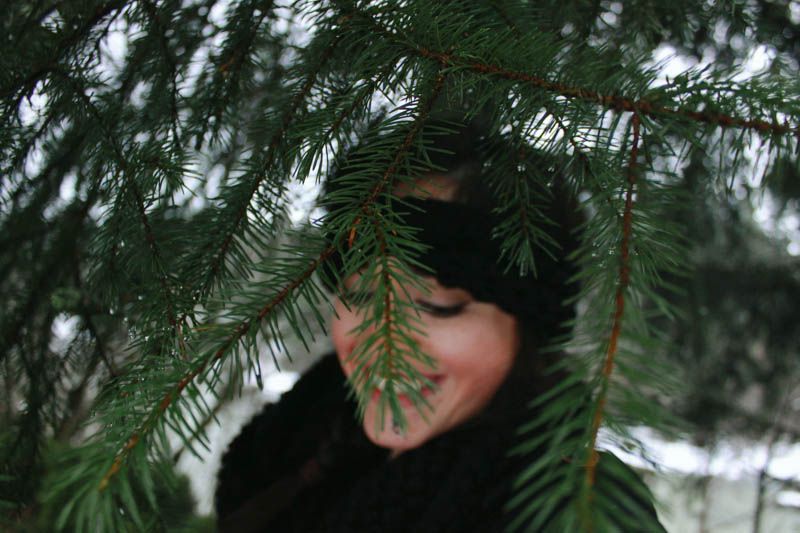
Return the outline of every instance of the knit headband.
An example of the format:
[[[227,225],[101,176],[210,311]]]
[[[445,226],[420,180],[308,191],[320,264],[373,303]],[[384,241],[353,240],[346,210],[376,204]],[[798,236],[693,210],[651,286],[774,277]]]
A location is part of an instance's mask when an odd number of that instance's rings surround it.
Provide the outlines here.
[[[560,324],[574,315],[573,305],[564,306],[563,301],[575,293],[577,287],[568,281],[574,272],[574,267],[563,256],[565,252],[557,250],[554,258],[543,251],[535,256],[536,272],[521,276],[516,268],[506,268],[505,261],[500,262],[500,241],[492,238],[493,229],[501,222],[496,215],[461,203],[440,201],[434,199],[404,198],[401,219],[403,224],[420,229],[415,238],[428,247],[418,258],[419,262],[428,267],[442,286],[467,290],[478,301],[492,303],[548,335],[556,333]],[[341,279],[343,261],[340,252],[330,257],[326,268],[333,270],[329,279]],[[562,241],[554,235],[556,242]]]

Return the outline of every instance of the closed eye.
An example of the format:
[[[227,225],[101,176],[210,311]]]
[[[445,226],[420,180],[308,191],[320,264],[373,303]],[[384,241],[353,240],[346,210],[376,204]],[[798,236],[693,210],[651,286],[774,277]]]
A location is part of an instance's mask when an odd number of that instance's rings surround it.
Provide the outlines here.
[[[461,313],[467,305],[467,302],[457,304],[449,306],[442,306],[424,301],[418,301],[417,304],[423,311],[433,316],[441,318],[447,318],[455,316]]]
[[[434,303],[422,300],[418,300],[416,304],[421,311],[439,318],[447,318],[455,316],[461,313],[469,302],[464,302],[452,305],[438,305]],[[375,294],[371,291],[348,290],[343,293],[342,298],[348,305],[360,308],[367,306],[372,300]]]

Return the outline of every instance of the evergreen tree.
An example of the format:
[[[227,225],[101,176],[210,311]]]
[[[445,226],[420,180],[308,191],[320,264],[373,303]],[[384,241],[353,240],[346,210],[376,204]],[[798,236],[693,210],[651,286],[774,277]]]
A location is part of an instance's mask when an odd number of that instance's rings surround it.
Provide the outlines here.
[[[381,296],[409,271],[419,250],[413,230],[399,223],[391,190],[427,167],[425,123],[447,109],[486,120],[488,132],[513,139],[520,151],[497,155],[487,176],[503,205],[496,237],[503,243],[505,266],[535,275],[537,254],[548,253],[537,192],[557,173],[581,200],[587,216],[575,260],[580,267],[581,309],[573,334],[553,348],[568,348],[570,380],[533,402],[548,406],[523,429],[528,439],[514,453],[546,447],[550,453],[532,458],[509,504],[517,529],[535,531],[547,523],[561,531],[646,527],[647,512],[622,517],[615,506],[621,487],[639,490],[624,468],[597,459],[596,444],[601,425],[626,446],[636,445],[629,429],[643,424],[669,431],[675,418],[660,407],[679,395],[681,369],[672,367],[668,319],[678,315],[679,288],[690,271],[688,248],[696,234],[680,214],[717,196],[750,164],[746,149],[756,146],[774,187],[791,197],[798,170],[800,103],[797,73],[797,25],[788,2],[707,3],[471,1],[467,2],[310,0],[281,4],[269,1],[79,0],[63,2],[10,2],[4,10],[0,73],[0,225],[2,412],[0,498],[13,525],[41,512],[53,529],[108,531],[170,528],[161,518],[163,487],[176,486],[170,472],[172,434],[190,451],[206,444],[203,429],[217,405],[239,389],[247,373],[260,377],[259,349],[288,350],[289,338],[306,344],[324,323],[323,265],[335,253],[342,254],[345,273],[369,264],[396,267],[368,270],[378,287],[371,305],[377,326],[373,342],[398,364],[423,355],[403,341],[414,312]],[[714,44],[714,27],[732,36],[717,51],[718,63],[664,81],[649,58],[662,42],[701,56]],[[317,180],[355,149],[360,167],[327,199],[333,208],[323,218],[296,205],[298,187]],[[775,53],[771,69],[747,79],[739,75],[741,51],[765,41]],[[355,379],[362,401],[376,379],[386,379],[388,392],[411,386],[422,377],[389,372]],[[716,167],[691,175],[679,169],[699,153]],[[66,322],[78,328],[67,346],[54,342],[53,327]],[[585,381],[591,394],[582,416],[573,415],[587,400],[568,385]],[[550,169],[525,163],[527,149],[548,158]]]

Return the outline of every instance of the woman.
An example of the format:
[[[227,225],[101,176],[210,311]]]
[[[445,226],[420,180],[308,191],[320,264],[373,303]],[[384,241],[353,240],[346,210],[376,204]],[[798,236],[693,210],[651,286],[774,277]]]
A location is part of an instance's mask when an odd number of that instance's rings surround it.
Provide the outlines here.
[[[505,272],[498,262],[500,251],[491,233],[495,223],[490,192],[484,179],[486,143],[469,127],[453,133],[433,136],[433,146],[428,149],[434,168],[445,169],[424,175],[412,185],[399,186],[393,193],[421,210],[409,209],[404,222],[421,230],[418,238],[430,248],[419,258],[436,276],[420,272],[418,282],[404,284],[398,292],[419,310],[419,329],[412,338],[431,359],[430,364],[414,363],[429,385],[420,390],[427,405],[419,410],[407,396],[398,397],[407,423],[402,429],[381,404],[382,383],[378,383],[359,423],[341,373],[351,379],[358,365],[354,354],[373,331],[362,327],[371,290],[356,273],[344,280],[330,328],[336,350],[313,367],[277,404],[268,406],[237,436],[223,460],[216,500],[220,531],[480,531],[502,531],[509,517],[502,510],[511,495],[511,482],[531,458],[507,456],[515,441],[515,429],[533,416],[525,403],[550,388],[559,377],[543,371],[550,361],[536,350],[556,335],[575,310],[562,304],[578,289],[568,282],[574,268],[564,259],[576,245],[572,237],[576,207],[555,187],[546,214],[558,224],[548,232],[559,248],[553,256],[537,257],[537,277]]]

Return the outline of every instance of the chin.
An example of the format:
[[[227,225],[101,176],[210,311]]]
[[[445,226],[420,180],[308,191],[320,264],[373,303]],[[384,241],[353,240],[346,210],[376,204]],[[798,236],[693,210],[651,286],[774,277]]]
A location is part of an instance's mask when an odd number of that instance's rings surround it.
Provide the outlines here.
[[[433,436],[427,432],[422,432],[410,430],[403,434],[396,434],[391,426],[385,427],[381,430],[376,432],[376,428],[372,422],[365,422],[364,427],[364,431],[369,440],[377,446],[391,450],[398,453],[403,452],[417,448],[426,443]]]
[[[390,415],[384,417],[382,428],[378,416],[376,403],[370,402],[365,412],[363,422],[363,429],[368,439],[377,446],[389,449],[398,452],[402,452],[417,448],[436,436],[433,417],[434,413],[426,413],[430,419],[426,422],[415,408],[405,409],[404,412],[406,416],[407,426],[405,433],[396,433],[392,426],[392,420]]]

